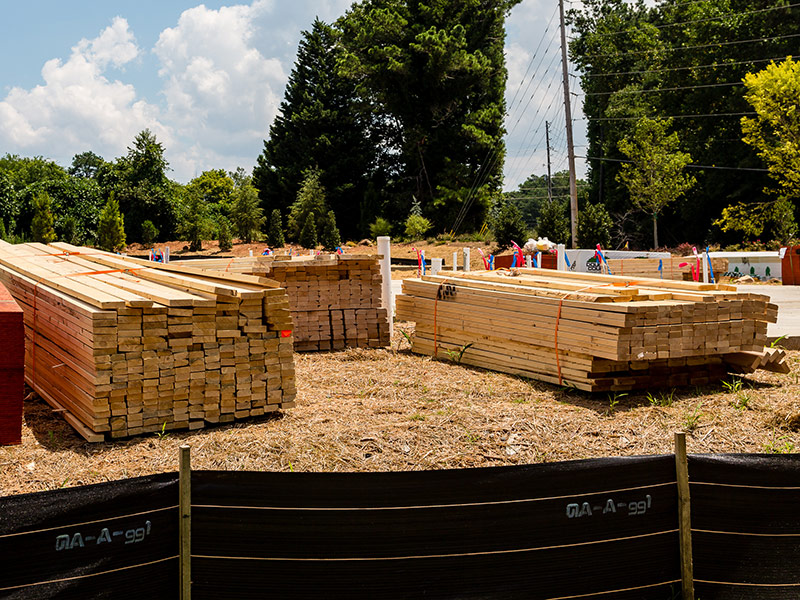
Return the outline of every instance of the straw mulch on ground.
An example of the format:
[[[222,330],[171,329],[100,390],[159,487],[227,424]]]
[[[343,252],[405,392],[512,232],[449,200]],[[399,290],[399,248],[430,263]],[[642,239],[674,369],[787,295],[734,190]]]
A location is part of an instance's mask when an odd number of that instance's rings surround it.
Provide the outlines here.
[[[0,448],[0,495],[24,493],[177,470],[178,447],[184,443],[192,447],[192,467],[198,469],[308,471],[391,471],[496,466],[608,456],[671,453],[674,431],[687,431],[689,452],[790,452],[800,447],[800,352],[789,352],[792,374],[782,375],[760,372],[740,380],[700,387],[624,395],[590,395],[511,376],[462,366],[445,356],[441,361],[411,354],[403,332],[413,332],[413,324],[397,325],[391,348],[374,350],[351,349],[340,352],[297,354],[298,407],[270,417],[192,432],[174,432],[100,444],[88,444],[41,400],[33,396],[26,403],[22,446]]]

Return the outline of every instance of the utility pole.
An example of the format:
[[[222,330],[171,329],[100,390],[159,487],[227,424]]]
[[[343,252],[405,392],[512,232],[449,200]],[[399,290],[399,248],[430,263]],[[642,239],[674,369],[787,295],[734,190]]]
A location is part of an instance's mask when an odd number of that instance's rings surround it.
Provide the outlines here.
[[[567,145],[568,149],[568,159],[571,217],[571,226],[572,248],[577,248],[577,232],[578,212],[574,146],[573,139],[569,85],[569,75],[568,71],[566,37],[563,4],[563,0],[559,0],[560,26],[562,58],[562,65],[565,111]]]
[[[545,121],[546,131],[546,135],[547,157],[547,183],[548,201],[552,203],[552,194],[551,171],[550,144],[549,139],[549,122]]]

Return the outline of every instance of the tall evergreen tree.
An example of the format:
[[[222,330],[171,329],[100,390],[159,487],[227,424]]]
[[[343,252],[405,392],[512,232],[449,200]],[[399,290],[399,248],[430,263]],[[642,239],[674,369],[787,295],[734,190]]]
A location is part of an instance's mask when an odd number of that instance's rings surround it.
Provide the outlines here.
[[[492,193],[499,188],[502,180],[506,69],[504,60],[505,16],[519,0],[365,0],[355,4],[338,23],[346,52],[342,61],[343,71],[358,82],[360,94],[374,102],[383,122],[396,125],[384,141],[398,163],[391,214],[408,214],[412,195],[421,201],[424,216],[429,217],[438,229],[449,229],[462,217],[464,229],[478,227],[483,223]]]
[[[253,180],[265,211],[279,210],[285,215],[300,189],[306,170],[318,167],[320,180],[328,192],[329,204],[343,225],[342,233],[350,239],[362,234],[358,227],[361,220],[356,215],[371,208],[360,206],[368,185],[374,175],[379,144],[372,131],[373,118],[368,106],[357,94],[355,82],[339,75],[337,66],[341,53],[337,40],[337,31],[316,18],[310,31],[303,32],[295,64],[288,81],[279,114],[271,125],[268,139],[253,171]]]

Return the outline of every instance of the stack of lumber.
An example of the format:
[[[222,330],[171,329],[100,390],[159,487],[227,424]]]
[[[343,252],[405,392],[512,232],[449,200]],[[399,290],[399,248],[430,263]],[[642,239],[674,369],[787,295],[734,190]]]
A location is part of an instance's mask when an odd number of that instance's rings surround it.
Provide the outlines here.
[[[729,369],[726,357],[743,353],[763,353],[768,323],[777,320],[777,307],[765,296],[737,292],[733,286],[532,269],[518,269],[510,271],[477,272],[404,280],[403,295],[396,297],[396,318],[416,322],[413,352],[441,357],[460,356],[460,362],[595,392],[706,383],[724,377]]]
[[[292,325],[285,291],[277,283],[263,278],[228,274],[214,275],[197,269],[175,273],[170,266],[130,259],[92,249],[60,244],[0,244],[0,279],[24,310],[26,346],[25,375],[28,383],[90,441],[100,441],[106,433],[121,437],[168,429],[197,429],[208,423],[228,422],[291,406],[296,393],[292,345]]]
[[[294,325],[294,343],[296,351],[334,350],[349,347],[383,347],[389,344],[388,310],[382,306],[381,295],[382,278],[379,266],[379,255],[346,255],[326,254],[316,256],[284,257],[266,256],[229,259],[205,259],[186,261],[186,266],[230,273],[247,273],[268,276],[286,289]],[[182,265],[173,261],[172,265]]]
[[[643,277],[681,281],[692,279],[691,266],[696,266],[696,260],[695,256],[687,257],[672,256],[668,259],[646,258],[607,259],[608,267],[613,275],[629,277]],[[713,258],[711,262],[714,275],[718,277],[727,272],[728,259]],[[702,262],[708,260],[702,255],[699,278],[702,278]]]
[[[0,284],[0,354],[0,446],[21,443],[23,404],[24,335],[23,330],[23,312],[4,286]]]

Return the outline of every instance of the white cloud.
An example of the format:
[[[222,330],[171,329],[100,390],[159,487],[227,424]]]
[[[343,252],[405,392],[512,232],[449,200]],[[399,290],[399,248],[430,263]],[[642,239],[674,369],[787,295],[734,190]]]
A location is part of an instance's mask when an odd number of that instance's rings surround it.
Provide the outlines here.
[[[119,68],[139,57],[139,49],[125,19],[118,17],[93,40],[82,39],[74,46],[68,60],[53,59],[46,62],[41,71],[44,83],[29,90],[14,87],[0,103],[0,146],[13,147],[22,153],[41,154],[67,163],[74,154],[89,149],[106,156],[120,153],[140,130],[149,127],[162,139],[170,138],[169,130],[158,123],[158,109],[137,98],[133,86],[106,78],[103,71],[110,65]]]
[[[161,34],[154,50],[161,63],[160,74],[164,81],[163,93],[167,104],[165,116],[181,133],[178,145],[170,156],[177,179],[188,179],[211,167],[232,169],[239,165],[245,149],[252,152],[243,166],[253,164],[269,127],[277,111],[287,77],[286,70],[278,58],[264,56],[256,47],[259,36],[271,34],[260,29],[259,25],[270,13],[272,6],[269,2],[257,1],[250,5],[232,6],[211,10],[201,5],[183,12],[176,27],[165,29]]]

